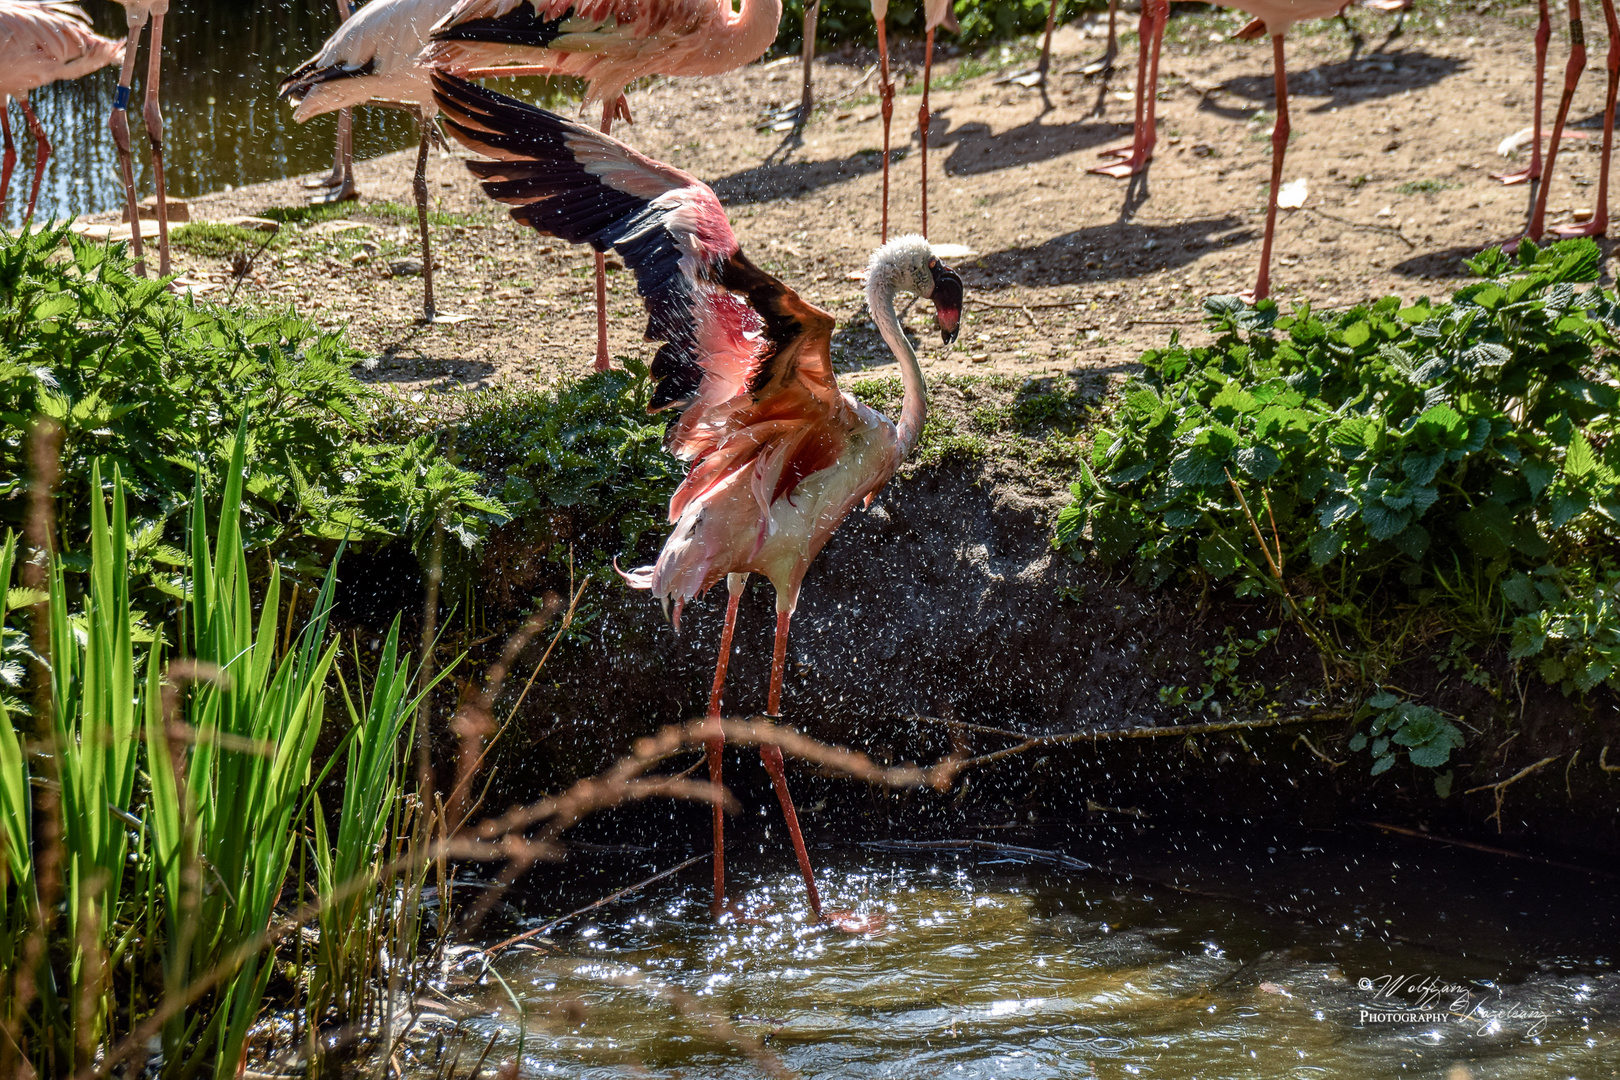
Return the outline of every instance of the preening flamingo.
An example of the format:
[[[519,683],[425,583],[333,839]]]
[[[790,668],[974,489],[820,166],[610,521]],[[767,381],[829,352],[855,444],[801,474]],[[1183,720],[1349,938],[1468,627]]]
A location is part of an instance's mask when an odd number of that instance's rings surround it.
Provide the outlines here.
[[[633,122],[623,91],[632,81],[649,75],[714,76],[751,63],[772,45],[781,16],[781,0],[743,0],[736,11],[727,0],[463,0],[432,31],[435,48],[427,55],[434,65],[462,76],[567,75],[588,80],[586,102],[602,102],[601,131],[609,132],[615,117]],[[608,369],[605,257],[596,254],[597,370]]]
[[[373,104],[414,109],[419,120],[420,140],[413,190],[417,207],[423,262],[424,321],[432,323],[438,315],[434,303],[432,249],[428,223],[427,159],[432,137],[432,117],[437,112],[426,68],[419,60],[432,26],[455,6],[456,0],[372,0],[346,21],[325,43],[319,53],[282,80],[279,93],[296,107],[295,119],[301,123],[316,115],[355,106]]]
[[[30,91],[61,79],[77,78],[121,60],[126,44],[93,34],[87,15],[74,4],[52,0],[0,0],[0,130],[3,134],[3,155],[0,159],[0,211],[4,206],[17,156],[10,125],[9,101],[14,98],[36,143],[33,180],[25,220],[33,220],[45,168],[52,151],[49,139],[27,99]]]
[[[304,183],[306,188],[327,189],[313,199],[320,202],[336,202],[354,199],[359,193],[354,181],[353,168],[352,124],[353,120],[352,108],[344,108],[339,113],[335,140],[333,169],[329,175]],[[339,25],[343,24],[352,16],[354,8],[350,0],[335,0]]]
[[[906,290],[934,300],[945,343],[955,340],[962,304],[962,283],[920,237],[901,237],[876,250],[865,287],[872,317],[899,363],[905,396],[898,425],[838,389],[829,356],[834,319],[746,258],[713,191],[696,178],[577,123],[439,73],[434,82],[448,131],[468,148],[495,160],[468,162],[490,197],[513,206],[512,216],[543,234],[620,253],[635,275],[649,315],[647,338],[664,342],[653,361],[653,410],[679,408],[666,445],[691,466],[669,507],[674,529],[655,564],[624,575],[630,583],[674,604],[677,627],[682,605],[724,579],[730,595],[707,715],[717,719],[739,602],[748,573],[763,573],[777,590],[777,624],[767,712],[778,716],[789,627],[805,570],[850,510],[882,488],[917,442],[927,409],[920,363],[894,312],[895,293]],[[765,746],[760,753],[775,786],[814,914],[852,931],[872,925],[854,917],[823,912],[778,748]],[[715,913],[724,903],[724,822],[715,806]],[[720,785],[723,734],[706,744],[711,781]]]
[[[1547,50],[1551,31],[1547,0],[1539,0],[1539,20],[1535,37],[1536,67],[1531,159],[1526,169],[1494,177],[1507,185],[1529,181],[1535,185],[1526,236],[1538,241],[1545,231],[1545,217],[1549,184],[1543,181],[1551,178],[1573,96],[1587,59],[1579,0],[1569,0],[1571,51],[1566,65],[1565,80],[1543,167],[1541,156],[1543,93]],[[1609,42],[1606,66],[1608,75],[1598,193],[1593,217],[1586,222],[1559,227],[1553,231],[1560,236],[1598,236],[1607,234],[1607,200],[1614,132],[1617,94],[1620,90],[1620,24],[1613,0],[1602,0]]]
[[[151,146],[159,246],[159,274],[166,277],[171,271],[165,170],[163,160],[164,123],[160,104],[161,64],[163,23],[169,7],[169,0],[115,0],[125,8],[128,34],[120,75],[109,122],[118,152],[121,177],[126,194],[126,212],[131,224],[131,248],[137,274],[145,275],[145,267],[137,191],[134,179],[127,111],[142,30],[150,20],[151,32],[147,75],[144,90],[143,121]]]

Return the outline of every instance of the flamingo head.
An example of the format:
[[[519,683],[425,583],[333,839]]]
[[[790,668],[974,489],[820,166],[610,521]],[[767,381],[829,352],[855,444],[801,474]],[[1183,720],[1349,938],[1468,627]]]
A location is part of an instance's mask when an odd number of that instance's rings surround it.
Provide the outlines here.
[[[963,298],[963,284],[957,272],[933,256],[929,258],[928,267],[932,283],[931,292],[927,294],[934,302],[943,343],[948,346],[954,343],[958,336]]]

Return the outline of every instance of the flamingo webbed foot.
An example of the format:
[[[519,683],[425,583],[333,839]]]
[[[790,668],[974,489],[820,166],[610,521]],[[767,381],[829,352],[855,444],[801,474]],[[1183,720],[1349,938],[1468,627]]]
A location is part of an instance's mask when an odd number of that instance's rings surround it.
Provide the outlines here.
[[[1113,164],[1091,167],[1088,173],[1116,178],[1125,178],[1145,171],[1151,160],[1151,153],[1128,152],[1124,154],[1117,154],[1124,159]],[[1106,156],[1117,156],[1111,150]]]
[[[1510,186],[1520,184],[1539,179],[1540,170],[1539,165],[1532,165],[1513,172],[1496,174],[1491,174],[1491,179],[1496,180],[1505,186]]]
[[[306,187],[325,188],[325,190],[317,190],[308,197],[307,201],[310,206],[329,205],[360,199],[360,191],[352,179],[336,185],[306,185]]]
[[[1605,236],[1607,231],[1607,221],[1594,217],[1584,222],[1558,226],[1550,230],[1555,236],[1561,238],[1592,237]]]

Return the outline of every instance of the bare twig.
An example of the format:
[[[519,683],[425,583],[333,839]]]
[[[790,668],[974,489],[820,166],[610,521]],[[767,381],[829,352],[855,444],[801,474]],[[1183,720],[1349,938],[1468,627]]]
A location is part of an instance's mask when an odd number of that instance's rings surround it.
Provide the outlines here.
[[[1607,761],[1607,752],[1609,748],[1607,744],[1603,746],[1600,753],[1599,766],[1602,771],[1606,773],[1615,773],[1620,772],[1620,765],[1610,766]]]
[[[1376,822],[1365,822],[1370,826],[1384,832],[1467,849],[1502,857],[1534,862],[1567,870],[1608,878],[1620,878],[1620,874],[1548,859],[1537,856],[1469,841],[1444,837],[1411,828]]]
[[[1404,235],[1398,226],[1383,225],[1358,222],[1331,214],[1314,207],[1307,206],[1302,209],[1321,217],[1359,230],[1388,233],[1403,242],[1409,249],[1413,249],[1417,246],[1416,242]]]
[[[1539,761],[1522,769],[1505,780],[1492,784],[1481,785],[1465,790],[1464,795],[1488,790],[1493,792],[1495,803],[1494,811],[1486,820],[1495,820],[1499,835],[1502,831],[1501,816],[1506,788],[1559,759],[1562,755],[1544,757]]]

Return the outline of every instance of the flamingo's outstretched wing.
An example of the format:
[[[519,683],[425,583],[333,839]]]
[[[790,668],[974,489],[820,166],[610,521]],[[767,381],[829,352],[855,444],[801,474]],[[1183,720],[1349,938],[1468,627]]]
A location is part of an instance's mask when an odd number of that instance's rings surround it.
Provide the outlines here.
[[[634,274],[649,315],[647,340],[663,341],[652,366],[656,384],[651,408],[679,407],[684,415],[670,430],[669,448],[694,465],[672,503],[671,516],[722,478],[748,465],[759,470],[753,481],[765,509],[805,477],[835,462],[843,446],[846,407],[829,363],[833,318],[745,258],[714,191],[692,175],[646,157],[603,133],[436,71],[435,90],[448,130],[467,147],[494,160],[468,162],[491,198],[513,206],[512,217],[547,235],[620,253]]]

